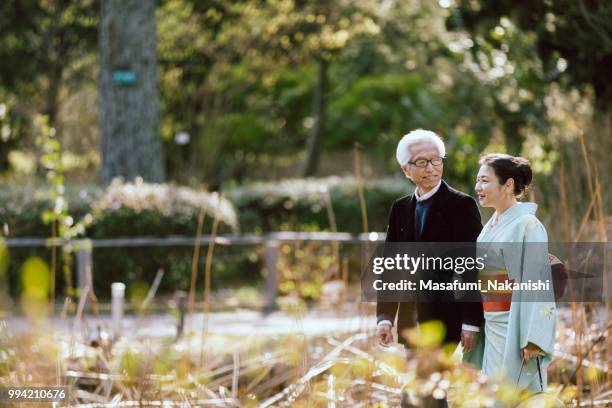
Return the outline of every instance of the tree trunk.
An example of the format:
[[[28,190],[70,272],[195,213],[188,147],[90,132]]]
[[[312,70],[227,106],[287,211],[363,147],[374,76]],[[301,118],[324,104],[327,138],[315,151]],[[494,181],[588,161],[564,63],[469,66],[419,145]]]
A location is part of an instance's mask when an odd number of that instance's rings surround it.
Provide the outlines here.
[[[62,59],[65,54],[61,50],[58,54],[58,61],[54,61],[49,68],[48,81],[49,84],[46,95],[46,103],[44,112],[48,117],[49,126],[56,128],[57,124],[57,120],[59,92],[61,84],[63,72],[63,64],[66,64]]]
[[[316,172],[320,154],[320,147],[323,135],[325,123],[327,82],[327,78],[328,62],[322,57],[318,59],[317,72],[317,81],[315,91],[313,97],[313,113],[315,117],[314,123],[309,135],[307,143],[307,156],[302,174],[305,177],[313,176]]]
[[[164,170],[159,133],[159,109],[156,64],[156,35],[155,10],[156,0],[106,0],[101,2],[100,40],[100,77],[99,81],[102,165],[102,182],[107,185],[114,177],[122,177],[128,181],[140,176],[146,181],[159,182],[164,180]]]

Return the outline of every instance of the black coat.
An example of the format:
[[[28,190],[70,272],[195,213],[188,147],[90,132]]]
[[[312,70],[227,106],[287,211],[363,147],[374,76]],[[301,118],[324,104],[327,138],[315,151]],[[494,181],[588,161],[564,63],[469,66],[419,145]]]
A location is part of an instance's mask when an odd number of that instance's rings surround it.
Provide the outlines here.
[[[418,242],[475,242],[482,229],[481,217],[475,200],[471,197],[450,187],[443,180],[440,187],[435,194]],[[414,326],[416,320],[423,322],[430,320],[440,320],[446,325],[445,342],[456,342],[460,340],[461,327],[463,323],[480,326],[484,319],[483,315],[482,302],[418,302],[415,309],[414,303],[402,302],[387,302],[377,301],[377,321],[386,320],[394,322],[397,314],[397,326],[400,343],[407,344],[402,335],[402,330]],[[386,242],[417,242],[414,232],[414,216],[416,200],[412,194],[395,201],[390,210]]]

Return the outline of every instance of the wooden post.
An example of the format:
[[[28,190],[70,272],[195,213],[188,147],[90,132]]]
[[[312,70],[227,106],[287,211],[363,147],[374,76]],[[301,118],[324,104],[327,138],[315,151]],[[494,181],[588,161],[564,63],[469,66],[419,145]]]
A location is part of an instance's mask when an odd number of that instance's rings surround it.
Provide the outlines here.
[[[267,271],[266,284],[266,303],[264,307],[264,313],[271,313],[277,309],[277,272],[278,249],[279,243],[277,240],[266,240],[265,259],[265,266]]]
[[[179,314],[179,319],[177,327],[176,339],[178,340],[183,334],[185,317],[186,311],[186,300],[187,296],[186,292],[182,291],[176,291],[176,298],[177,307]]]
[[[77,285],[79,290],[81,291],[89,284],[93,284],[89,282],[88,271],[91,271],[92,260],[91,245],[80,245],[77,254]]]
[[[116,339],[121,336],[122,328],[122,324],[124,304],[125,288],[125,284],[120,282],[113,282],[111,286],[112,297],[111,310],[113,333],[113,337]]]

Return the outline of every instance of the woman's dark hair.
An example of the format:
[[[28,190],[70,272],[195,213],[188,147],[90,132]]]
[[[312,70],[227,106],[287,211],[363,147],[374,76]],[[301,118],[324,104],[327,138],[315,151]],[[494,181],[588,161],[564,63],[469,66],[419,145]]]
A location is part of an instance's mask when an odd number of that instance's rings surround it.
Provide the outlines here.
[[[479,161],[479,165],[486,165],[492,168],[500,183],[503,184],[511,177],[514,181],[514,194],[517,196],[522,196],[532,181],[532,172],[530,163],[527,159],[520,157],[515,157],[510,155],[499,153],[493,153],[483,156]]]

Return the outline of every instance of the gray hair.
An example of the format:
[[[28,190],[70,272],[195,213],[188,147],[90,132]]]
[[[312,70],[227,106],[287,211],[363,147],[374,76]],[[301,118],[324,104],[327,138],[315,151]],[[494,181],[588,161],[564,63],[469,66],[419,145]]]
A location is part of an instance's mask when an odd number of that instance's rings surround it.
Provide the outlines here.
[[[396,156],[397,160],[401,167],[404,167],[411,159],[409,148],[413,145],[424,142],[429,142],[435,144],[442,158],[444,158],[446,153],[445,147],[443,141],[437,134],[432,131],[421,129],[416,129],[403,136],[397,145]]]

